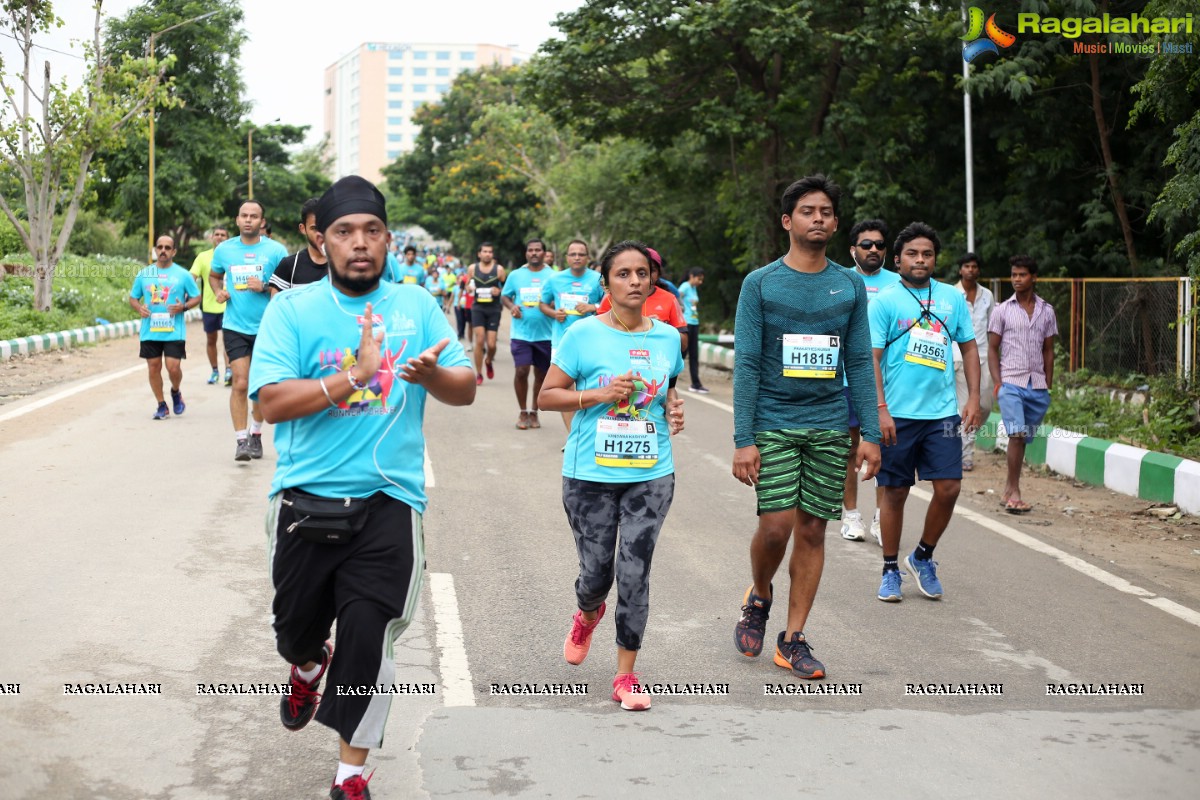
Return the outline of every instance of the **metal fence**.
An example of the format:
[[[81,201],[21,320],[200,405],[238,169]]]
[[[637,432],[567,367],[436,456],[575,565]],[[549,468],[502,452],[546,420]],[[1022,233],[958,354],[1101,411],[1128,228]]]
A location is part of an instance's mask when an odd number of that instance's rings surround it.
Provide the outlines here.
[[[1087,368],[1093,372],[1117,376],[1133,373],[1149,375],[1175,374],[1190,381],[1196,370],[1196,331],[1191,312],[1196,302],[1195,290],[1190,278],[1150,278],[1132,279],[1110,278],[1038,278],[1037,293],[1054,306],[1058,321],[1060,346],[1067,347],[1069,371]],[[999,302],[1012,295],[1011,282],[992,278],[989,286]]]

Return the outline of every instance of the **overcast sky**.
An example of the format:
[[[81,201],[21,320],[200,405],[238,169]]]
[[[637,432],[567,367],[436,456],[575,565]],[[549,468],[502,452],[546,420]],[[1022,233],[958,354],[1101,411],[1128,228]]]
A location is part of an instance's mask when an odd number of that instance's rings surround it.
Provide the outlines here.
[[[248,99],[252,102],[251,120],[263,125],[278,117],[283,122],[310,126],[309,142],[318,140],[322,133],[322,94],[324,69],[364,41],[403,42],[454,42],[514,45],[533,53],[541,42],[558,34],[552,23],[559,13],[576,9],[583,0],[520,0],[514,4],[492,0],[440,0],[417,2],[410,0],[337,0],[318,2],[314,0],[245,0],[242,4],[249,41],[243,46],[240,62]],[[56,14],[68,23],[56,32],[37,36],[34,41],[46,47],[81,54],[80,46],[70,47],[71,39],[87,39],[91,34],[91,0],[52,0]],[[82,60],[46,50],[36,51],[38,61],[51,60],[52,75],[80,77]],[[0,49],[8,74],[17,67],[19,53],[13,40],[0,36]],[[119,17],[139,3],[134,0],[104,0],[104,14]]]

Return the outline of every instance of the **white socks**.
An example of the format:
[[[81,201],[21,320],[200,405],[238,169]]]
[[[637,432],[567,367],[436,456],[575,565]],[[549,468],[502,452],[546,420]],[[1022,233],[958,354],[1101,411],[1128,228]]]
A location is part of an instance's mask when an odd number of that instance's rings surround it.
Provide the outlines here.
[[[251,420],[250,424],[249,433],[252,435],[260,435],[262,430],[263,423]]]
[[[361,775],[364,770],[364,765],[351,765],[339,761],[338,768],[334,784],[335,786],[341,784],[346,780],[357,775]]]
[[[304,670],[297,666],[296,671],[297,677],[310,684],[321,672],[321,663],[317,663],[311,670]]]

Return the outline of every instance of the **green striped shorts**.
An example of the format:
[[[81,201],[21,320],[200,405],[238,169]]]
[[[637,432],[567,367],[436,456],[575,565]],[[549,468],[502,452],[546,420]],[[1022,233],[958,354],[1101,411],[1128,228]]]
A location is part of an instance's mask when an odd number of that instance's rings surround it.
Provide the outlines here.
[[[755,443],[760,453],[761,465],[758,483],[756,487],[759,514],[790,510],[798,507],[814,517],[830,520],[840,518],[847,461],[850,450],[850,438],[846,432],[811,429],[786,429],[755,434]]]

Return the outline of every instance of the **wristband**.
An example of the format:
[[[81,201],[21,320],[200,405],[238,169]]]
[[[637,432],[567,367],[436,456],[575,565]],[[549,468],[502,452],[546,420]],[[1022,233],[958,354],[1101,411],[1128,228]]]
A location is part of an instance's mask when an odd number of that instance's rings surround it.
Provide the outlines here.
[[[319,377],[319,383],[322,390],[327,399],[332,407],[336,408],[337,404],[333,401],[331,396],[324,381],[324,376]]]
[[[888,403],[884,402],[882,403],[877,404],[877,408],[886,408]]]
[[[368,384],[364,382],[359,382],[353,375],[351,369],[346,369],[346,374],[350,385],[355,392],[363,392],[368,388]]]

